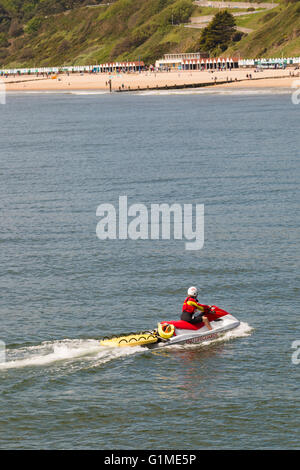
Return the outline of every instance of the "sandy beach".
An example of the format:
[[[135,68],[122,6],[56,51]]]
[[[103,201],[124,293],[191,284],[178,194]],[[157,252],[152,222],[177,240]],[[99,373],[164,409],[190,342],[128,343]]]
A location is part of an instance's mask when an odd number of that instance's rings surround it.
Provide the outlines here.
[[[211,86],[234,87],[260,87],[264,88],[269,87],[291,88],[294,81],[300,78],[300,74],[299,70],[290,69],[280,70],[269,69],[257,72],[255,69],[235,69],[237,70],[214,71],[213,73],[209,71],[187,71],[153,72],[109,74],[99,73],[95,74],[61,74],[56,77],[28,76],[29,75],[2,77],[1,79],[6,87],[6,91],[49,91],[102,90],[109,91],[110,87],[109,83],[111,79],[111,85],[112,91],[125,90],[152,89],[165,87],[201,85],[202,84],[211,84]]]

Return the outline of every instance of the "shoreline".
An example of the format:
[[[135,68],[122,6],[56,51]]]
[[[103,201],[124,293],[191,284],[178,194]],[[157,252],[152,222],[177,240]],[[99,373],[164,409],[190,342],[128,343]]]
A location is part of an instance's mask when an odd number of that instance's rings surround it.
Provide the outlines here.
[[[33,91],[37,92],[100,91],[109,92],[111,87],[112,92],[131,92],[163,90],[173,89],[212,88],[292,88],[295,81],[300,81],[300,70],[279,70],[269,69],[258,72],[254,69],[236,69],[232,70],[218,71],[212,73],[208,71],[182,71],[160,72],[151,72],[112,74],[62,74],[54,78],[24,76],[1,78],[2,87],[4,83],[7,92],[28,92]]]

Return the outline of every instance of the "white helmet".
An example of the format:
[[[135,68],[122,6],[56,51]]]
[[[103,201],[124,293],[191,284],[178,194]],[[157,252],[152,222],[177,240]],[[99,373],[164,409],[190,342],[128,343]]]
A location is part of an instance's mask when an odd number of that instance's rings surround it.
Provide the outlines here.
[[[197,297],[198,293],[198,291],[196,287],[193,286],[189,288],[187,292],[189,296],[196,297]]]

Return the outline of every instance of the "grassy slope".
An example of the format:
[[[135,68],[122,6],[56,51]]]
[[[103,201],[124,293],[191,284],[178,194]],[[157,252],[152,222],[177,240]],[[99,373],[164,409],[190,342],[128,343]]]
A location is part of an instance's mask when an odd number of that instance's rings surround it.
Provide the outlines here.
[[[108,7],[80,8],[67,13],[44,18],[41,26],[37,32],[30,35],[26,34],[12,41],[9,56],[1,60],[0,54],[0,63],[11,66],[22,65],[31,66],[35,64],[47,65],[76,64],[88,64],[113,60],[137,60],[139,56],[148,63],[153,61],[162,54],[169,51],[196,50],[198,41],[201,33],[199,30],[191,31],[175,23],[187,22],[193,10],[192,0],[120,0]]]
[[[255,29],[255,31],[245,37],[233,47],[228,50],[228,53],[239,52],[242,57],[257,57],[268,56],[272,57],[285,56],[300,56],[300,1],[286,6],[282,5],[272,11],[251,16],[237,19],[237,25]]]
[[[11,67],[16,66],[79,64],[99,63],[114,60],[138,60],[138,56],[148,64],[167,52],[180,52],[197,51],[201,30],[186,28],[176,23],[186,23],[195,10],[191,0],[117,0],[114,4],[107,6],[99,6],[92,8],[78,8],[62,14],[43,17],[41,25],[36,32],[26,33],[16,38],[9,38],[10,46],[5,48],[0,46],[0,64]],[[256,29],[256,31],[246,36],[226,52],[227,54],[236,52],[245,57],[288,55],[300,55],[300,2],[288,5],[282,4],[272,12],[260,13],[238,18],[236,23],[242,26]]]

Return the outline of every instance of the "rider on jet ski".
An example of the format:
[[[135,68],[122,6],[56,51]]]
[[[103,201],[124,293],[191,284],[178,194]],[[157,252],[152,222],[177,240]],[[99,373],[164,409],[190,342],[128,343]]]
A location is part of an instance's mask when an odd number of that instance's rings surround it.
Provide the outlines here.
[[[210,306],[198,303],[197,294],[198,296],[198,291],[196,287],[192,286],[187,290],[188,296],[183,303],[181,319],[190,323],[195,324],[203,321],[206,326],[209,330],[213,330],[208,319],[205,314],[210,312]]]

